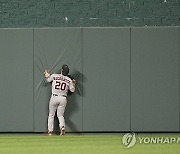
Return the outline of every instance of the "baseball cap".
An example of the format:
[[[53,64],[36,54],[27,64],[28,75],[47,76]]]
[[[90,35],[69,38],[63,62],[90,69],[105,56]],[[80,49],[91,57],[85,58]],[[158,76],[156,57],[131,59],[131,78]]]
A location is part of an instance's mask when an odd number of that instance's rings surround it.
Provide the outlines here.
[[[69,72],[69,68],[68,65],[64,64],[62,66],[62,74],[66,76],[66,74],[67,76]]]

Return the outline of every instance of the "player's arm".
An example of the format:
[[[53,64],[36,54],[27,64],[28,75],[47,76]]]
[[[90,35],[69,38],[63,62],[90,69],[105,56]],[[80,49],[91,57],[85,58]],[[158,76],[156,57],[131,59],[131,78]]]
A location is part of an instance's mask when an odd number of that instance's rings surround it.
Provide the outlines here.
[[[76,81],[73,79],[70,83],[69,89],[72,93],[75,92],[75,87]]]
[[[47,71],[49,70],[45,70],[44,72],[44,76],[45,76],[47,81],[50,82],[53,80],[52,75]]]

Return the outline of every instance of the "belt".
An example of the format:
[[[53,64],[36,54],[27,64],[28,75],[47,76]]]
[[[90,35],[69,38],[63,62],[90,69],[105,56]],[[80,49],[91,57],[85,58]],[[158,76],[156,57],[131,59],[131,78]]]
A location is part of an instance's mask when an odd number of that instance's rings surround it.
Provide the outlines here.
[[[54,96],[61,96],[66,97],[66,95],[64,95],[52,94]]]

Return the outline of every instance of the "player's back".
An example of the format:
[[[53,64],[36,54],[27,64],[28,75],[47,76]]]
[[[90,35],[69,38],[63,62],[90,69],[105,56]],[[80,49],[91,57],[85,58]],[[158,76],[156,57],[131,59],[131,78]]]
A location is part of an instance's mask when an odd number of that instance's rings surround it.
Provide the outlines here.
[[[67,93],[71,83],[72,83],[72,80],[67,76],[65,76],[61,74],[53,74],[51,75],[52,81],[52,94],[55,94],[67,96]]]

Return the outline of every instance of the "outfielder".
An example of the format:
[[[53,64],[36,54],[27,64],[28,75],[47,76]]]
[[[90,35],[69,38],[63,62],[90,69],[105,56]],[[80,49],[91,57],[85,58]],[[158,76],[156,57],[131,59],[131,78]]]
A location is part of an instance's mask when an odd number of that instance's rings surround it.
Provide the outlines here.
[[[47,82],[52,82],[52,93],[49,104],[49,108],[48,125],[48,134],[51,136],[54,128],[54,118],[56,110],[57,110],[57,116],[59,120],[60,135],[64,135],[65,133],[65,124],[64,113],[67,102],[67,98],[66,100],[68,90],[72,91],[70,92],[75,92],[75,80],[72,80],[67,76],[69,72],[69,68],[68,66],[64,64],[62,67],[61,72],[60,74],[53,74],[51,75],[46,69],[44,73],[44,74],[47,80]]]

